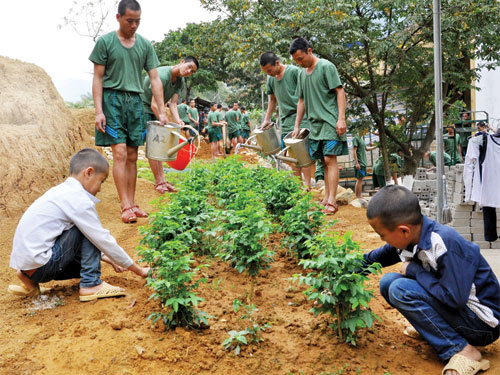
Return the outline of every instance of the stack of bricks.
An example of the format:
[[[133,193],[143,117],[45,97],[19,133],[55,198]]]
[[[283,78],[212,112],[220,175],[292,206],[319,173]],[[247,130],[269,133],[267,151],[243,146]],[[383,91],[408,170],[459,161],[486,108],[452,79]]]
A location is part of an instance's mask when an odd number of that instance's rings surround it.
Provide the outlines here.
[[[445,167],[446,185],[446,198],[448,205],[451,210],[453,220],[448,225],[455,229],[458,233],[466,239],[479,245],[481,249],[500,249],[500,240],[493,242],[484,241],[484,229],[482,209],[479,204],[464,201],[465,193],[465,188],[463,178],[463,164],[459,164],[451,167]],[[424,168],[418,168],[416,173],[413,187],[413,191],[419,199],[423,214],[436,221],[436,198],[437,194],[436,177],[436,173],[427,173],[424,180]],[[497,226],[500,233],[500,209],[497,209]]]

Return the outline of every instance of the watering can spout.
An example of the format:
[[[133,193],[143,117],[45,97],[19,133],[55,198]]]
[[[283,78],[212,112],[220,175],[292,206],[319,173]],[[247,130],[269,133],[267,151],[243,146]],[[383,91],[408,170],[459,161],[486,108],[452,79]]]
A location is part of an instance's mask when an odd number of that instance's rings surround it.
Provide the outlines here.
[[[240,148],[241,146],[242,148],[242,144],[240,143],[238,143],[235,148],[234,154],[237,155]]]

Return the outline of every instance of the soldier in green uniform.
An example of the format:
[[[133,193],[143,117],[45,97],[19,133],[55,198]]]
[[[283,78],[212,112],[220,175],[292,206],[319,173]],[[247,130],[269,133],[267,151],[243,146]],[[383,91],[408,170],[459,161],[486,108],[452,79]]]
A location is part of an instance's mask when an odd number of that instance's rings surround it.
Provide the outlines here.
[[[375,162],[373,166],[372,175],[373,182],[374,188],[387,186],[386,185],[384,166],[382,156],[381,154]],[[402,159],[400,155],[401,151],[399,149],[398,153],[393,153],[389,155],[389,162],[390,166],[391,176],[393,178],[394,184],[398,184],[398,173],[402,168]]]
[[[208,115],[206,128],[208,133],[212,158],[215,159],[218,155],[218,150],[219,142],[222,138],[222,134],[219,132],[219,128],[221,128],[224,124],[217,110],[217,103],[211,103],[211,107],[210,112]]]
[[[238,103],[235,103],[232,109],[226,112],[225,116],[225,120],[228,125],[228,139],[232,147],[235,147],[239,140],[240,136],[240,120],[238,107]]]
[[[428,151],[424,154],[424,158],[428,158],[431,163],[435,166],[436,166],[436,151]],[[452,161],[451,157],[448,153],[444,152],[443,151],[444,165],[446,166],[450,166],[452,165]]]
[[[246,109],[243,105],[241,108],[241,118],[240,122],[241,130],[242,143],[246,142],[246,141],[249,137],[251,130],[250,119],[250,115],[246,111]]]
[[[444,145],[445,149],[445,152],[449,154],[451,158],[451,165],[459,164],[463,162],[461,150],[461,144],[460,135],[456,133],[455,129],[455,125],[451,125],[447,126],[447,134],[443,138]]]
[[[196,107],[196,103],[194,99],[191,99],[190,102],[189,107],[187,111],[187,115],[189,119],[189,125],[190,125],[198,131],[199,131],[200,127],[199,120],[199,115],[198,110]],[[186,130],[186,137],[194,136],[195,135],[192,130],[188,129],[190,130]]]
[[[119,24],[119,29],[101,36],[97,41],[89,58],[94,64],[94,73],[92,89],[96,115],[95,120],[96,131],[95,142],[97,146],[110,146],[113,154],[113,177],[120,201],[123,222],[128,223],[137,221],[137,217],[148,217],[147,213],[140,209],[135,202],[138,148],[144,143],[146,129],[143,114],[143,106],[140,98],[143,88],[141,73],[145,69],[149,76],[157,107],[160,123],[167,124],[165,111],[162,86],[157,70],[159,62],[151,43],[136,32],[140,23],[141,11],[139,3],[134,0],[123,0],[119,2],[116,18]]]
[[[267,74],[266,93],[269,97],[268,106],[261,128],[265,129],[270,125],[272,116],[279,104],[280,114],[282,148],[284,148],[284,144],[283,140],[288,133],[293,132],[295,126],[298,98],[296,94],[298,79],[301,69],[295,66],[282,64],[276,54],[272,52],[266,52],[260,56],[260,63],[262,71]],[[295,175],[303,179],[308,190],[311,188],[311,167],[301,168],[291,165]],[[301,122],[300,127],[309,129],[307,119],[308,118],[304,117]]]
[[[290,53],[297,64],[306,69],[301,71],[298,79],[297,92],[298,100],[297,115],[293,134],[295,138],[299,134],[301,121],[305,114],[308,120],[310,129],[310,151],[313,158],[322,160],[325,171],[325,197],[323,201],[325,214],[335,214],[338,210],[336,199],[337,188],[339,179],[339,171],[337,161],[337,156],[348,154],[345,114],[346,102],[345,93],[336,68],[334,64],[327,60],[319,58],[313,54],[311,46],[305,38],[295,38],[291,44]]]
[[[158,72],[163,88],[163,94],[164,100],[169,102],[169,109],[176,123],[180,125],[185,125],[180,117],[177,104],[179,93],[185,88],[185,77],[189,77],[197,71],[199,64],[195,57],[189,56],[184,59],[178,64],[174,66],[164,66],[158,68]],[[140,95],[144,106],[145,122],[152,121],[159,118],[159,112],[152,91],[149,77],[146,77],[143,84],[144,92]],[[155,188],[158,192],[162,193],[175,191],[174,186],[165,180],[162,162],[148,158],[149,163],[155,179]]]
[[[367,147],[364,140],[367,130],[363,130],[358,134],[353,137],[352,143],[353,147],[353,157],[355,162],[354,171],[356,179],[355,189],[355,193],[357,198],[362,198],[362,190],[363,178],[366,177],[367,173],[366,169],[367,165],[366,151],[372,150],[376,148],[375,146],[371,146]]]
[[[184,124],[189,124],[189,119],[187,115],[187,112],[189,107],[187,104],[187,103],[186,99],[182,99],[181,104],[178,105],[178,113],[180,118]]]

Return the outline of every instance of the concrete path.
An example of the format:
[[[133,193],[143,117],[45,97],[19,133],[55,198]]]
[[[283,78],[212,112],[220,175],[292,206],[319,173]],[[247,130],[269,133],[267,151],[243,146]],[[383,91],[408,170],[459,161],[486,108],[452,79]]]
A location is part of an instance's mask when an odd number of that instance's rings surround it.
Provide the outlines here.
[[[493,270],[498,279],[500,280],[500,249],[480,249],[481,253],[485,258]]]

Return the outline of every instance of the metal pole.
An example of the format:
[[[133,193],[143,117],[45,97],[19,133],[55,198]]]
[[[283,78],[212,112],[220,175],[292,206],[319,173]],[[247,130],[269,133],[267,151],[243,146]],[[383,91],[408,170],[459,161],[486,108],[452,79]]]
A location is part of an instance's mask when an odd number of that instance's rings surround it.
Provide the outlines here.
[[[442,61],[441,38],[441,7],[440,0],[433,0],[434,53],[434,69],[435,91],[435,105],[436,147],[436,159],[437,173],[436,177],[437,191],[437,220],[439,223],[443,223],[443,214],[444,194],[446,194],[442,181],[443,181],[444,168],[443,151],[443,116],[442,79]]]
[[[263,121],[264,120],[265,112],[265,105],[264,94],[264,90],[261,86],[261,103],[262,107],[261,120],[261,125]],[[260,128],[260,123],[259,126]]]

